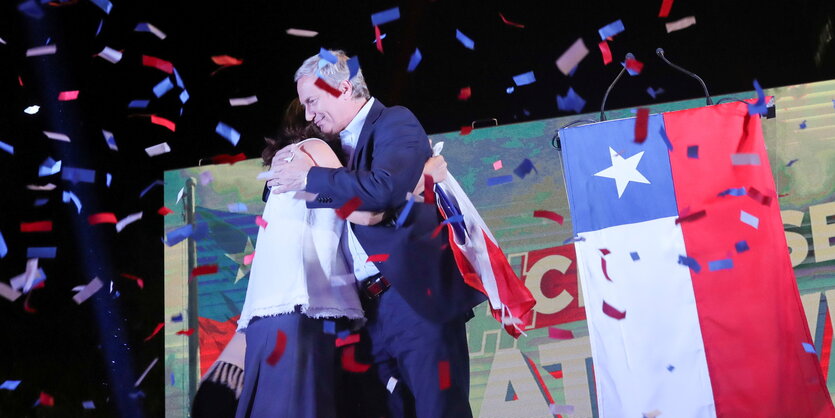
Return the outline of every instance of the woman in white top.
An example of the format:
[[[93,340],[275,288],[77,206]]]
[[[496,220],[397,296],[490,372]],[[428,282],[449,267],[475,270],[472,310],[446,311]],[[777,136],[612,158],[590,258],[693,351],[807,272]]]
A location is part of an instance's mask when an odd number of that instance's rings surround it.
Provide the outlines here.
[[[245,301],[238,324],[238,331],[247,334],[243,386],[236,417],[332,417],[338,415],[336,374],[339,361],[335,345],[337,334],[350,332],[352,321],[362,319],[363,315],[354,276],[340,248],[345,222],[331,209],[306,209],[306,193],[269,194],[262,217],[267,224],[259,230]],[[342,167],[336,152],[341,152],[337,138],[335,147],[316,137],[322,137],[316,126],[305,121],[303,109],[296,98],[288,107],[283,120],[281,141],[270,141],[262,156],[266,165],[270,163],[277,150],[288,144],[296,144],[293,158],[309,158],[315,166]],[[356,224],[373,225],[383,220],[381,213],[353,212],[347,220]],[[445,174],[446,164],[441,157],[435,157],[426,164],[425,171],[437,178]]]

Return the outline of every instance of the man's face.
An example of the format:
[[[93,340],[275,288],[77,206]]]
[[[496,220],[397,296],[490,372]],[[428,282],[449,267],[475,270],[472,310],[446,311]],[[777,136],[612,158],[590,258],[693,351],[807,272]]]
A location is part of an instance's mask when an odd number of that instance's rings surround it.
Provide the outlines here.
[[[345,129],[355,115],[355,109],[353,109],[349,82],[342,82],[338,87],[342,93],[338,98],[314,85],[317,77],[313,76],[304,76],[297,81],[297,90],[300,103],[304,106],[306,120],[311,121],[317,125],[323,133],[336,134]]]

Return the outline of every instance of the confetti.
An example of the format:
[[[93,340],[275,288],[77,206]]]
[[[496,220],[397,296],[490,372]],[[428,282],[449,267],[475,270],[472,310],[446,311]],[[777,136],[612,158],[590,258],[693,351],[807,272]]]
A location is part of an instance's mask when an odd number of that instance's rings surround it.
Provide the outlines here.
[[[350,334],[343,337],[336,338],[335,344],[337,348],[340,347],[349,345],[359,343],[360,339],[360,334]]]
[[[639,254],[636,252],[630,252],[630,257],[631,257],[633,261],[639,261],[640,259]]]
[[[202,265],[194,267],[191,271],[191,275],[190,276],[192,279],[198,276],[204,275],[208,275],[218,273],[219,269],[217,264],[210,264],[208,265]]]
[[[164,142],[150,147],[145,148],[145,151],[149,157],[153,157],[167,153],[171,151],[171,149],[167,143],[168,142]]]
[[[230,106],[245,106],[258,102],[257,96],[253,95],[253,96],[238,98],[229,98]]]
[[[367,262],[384,262],[388,260],[389,256],[389,254],[376,254],[372,255],[369,255],[366,261]]]
[[[112,4],[110,1],[106,0],[90,0],[90,1],[101,9],[107,14],[111,13],[112,8]]]
[[[395,377],[390,377],[387,383],[386,388],[390,393],[393,393],[394,389],[395,389],[398,382],[398,379],[394,378]]]
[[[57,45],[47,45],[45,46],[35,47],[27,49],[26,53],[26,57],[31,57],[56,54],[57,50]]]
[[[662,139],[665,143],[668,149],[668,151],[672,151],[673,150],[673,146],[670,140],[667,135],[666,131],[663,125],[659,128],[659,133]]]
[[[497,160],[492,164],[494,171],[500,170],[503,166],[503,165],[501,160]]]
[[[475,44],[473,40],[468,37],[463,33],[460,30],[456,29],[456,39],[465,47],[471,50],[475,50],[474,49]]]
[[[684,29],[688,27],[696,24],[696,20],[694,16],[690,16],[683,18],[676,21],[667,23],[665,24],[667,32],[668,33]]]
[[[763,115],[767,114],[767,110],[765,100],[765,96],[763,91],[758,81],[759,80],[754,79],[753,84],[757,94],[757,101],[754,103],[748,103],[748,114],[751,115],[760,114],[758,115]]]
[[[624,25],[621,20],[617,20],[599,29],[598,32],[601,38],[601,40],[605,40],[618,34],[624,31],[625,29]]]
[[[612,56],[611,51],[608,44],[606,40],[602,40],[598,45],[599,49],[601,52],[602,59],[605,66],[612,62]]]
[[[71,142],[69,137],[63,133],[59,133],[47,131],[43,131],[44,135],[51,139],[66,142]]]
[[[464,136],[468,135],[472,132],[473,128],[471,125],[466,125],[468,126],[462,126],[459,132],[460,137],[461,136]]]
[[[118,221],[115,215],[116,214],[104,212],[103,213],[99,213],[88,216],[88,223],[91,225],[95,225],[103,223],[107,223],[116,224]]]
[[[173,74],[173,65],[171,62],[164,60],[152,56],[142,55],[142,65],[145,66],[156,68],[160,70],[169,74]]]
[[[291,36],[302,37],[307,37],[309,38],[314,37],[318,35],[318,32],[310,30],[298,29],[292,28],[288,28],[286,31],[287,34]]]
[[[786,167],[790,167],[795,163],[800,160],[798,159],[794,159],[790,161],[786,164]]]
[[[493,186],[512,182],[513,180],[513,176],[511,175],[504,175],[506,176],[502,176],[492,177],[487,179],[487,185],[489,186]]]
[[[400,213],[395,223],[396,228],[399,228],[403,226],[414,204],[414,196],[411,196],[401,212]]]
[[[533,71],[530,71],[525,73],[520,74],[513,77],[513,80],[516,86],[522,86],[534,83],[536,80]]]
[[[673,4],[673,0],[662,0],[662,4],[660,9],[659,12],[658,17],[663,18],[669,17],[668,16],[670,11]]]
[[[79,305],[88,299],[97,292],[103,287],[101,280],[97,276],[86,285],[82,287],[84,288],[80,292],[73,296],[73,300]]]
[[[440,390],[445,390],[451,388],[450,369],[450,365],[448,361],[440,361],[438,364],[439,386]]]
[[[51,259],[55,258],[57,251],[57,247],[28,247],[26,258],[47,258]]]
[[[322,78],[317,78],[314,85],[325,91],[335,97],[340,97],[342,93],[336,88],[332,86]]]
[[[754,187],[750,187],[748,190],[747,195],[756,201],[766,206],[770,206],[771,200],[772,202],[772,197],[762,193]]]
[[[113,64],[118,63],[122,58],[123,54],[122,52],[106,46],[96,55],[102,58]]]
[[[697,261],[693,258],[682,255],[679,255],[678,264],[687,266],[696,273],[700,273],[701,267]]]
[[[816,353],[815,347],[812,344],[804,342],[803,341],[802,345],[804,349],[807,353],[813,354],[817,354]]]
[[[359,60],[357,56],[353,56],[355,57],[348,58],[347,65],[349,69],[349,80],[351,80],[359,73],[360,67]]]
[[[142,109],[146,108],[150,104],[150,100],[146,100],[136,99],[137,100],[133,100],[128,104],[128,108],[135,108]]]
[[[756,229],[758,229],[759,219],[753,215],[744,211],[745,210],[741,210],[740,213],[740,220],[744,223]]]
[[[799,128],[802,129],[806,129],[807,126],[806,121],[807,120],[803,120],[799,125]]]
[[[73,192],[69,191],[64,191],[62,194],[62,199],[63,203],[67,203],[71,201],[74,203],[77,209],[77,213],[80,214],[82,207],[80,200]]]
[[[167,35],[153,25],[147,22],[141,22],[143,23],[138,23],[134,30],[134,31],[139,32],[148,32],[153,34],[161,40],[165,39]]]
[[[8,247],[3,236],[1,230],[0,233],[0,258],[4,258],[8,253]]]
[[[44,15],[43,11],[35,0],[26,0],[18,4],[18,10],[23,13],[32,18],[37,19],[41,19]]]
[[[727,195],[736,196],[745,196],[747,193],[745,187],[740,187],[738,188],[733,188],[727,189],[719,193],[717,196],[722,197]]]
[[[609,277],[607,269],[607,263],[605,258],[602,258],[605,257],[608,253],[609,255],[609,250],[605,249],[600,250],[603,256],[601,259],[601,269],[605,278],[612,283],[612,279]]]
[[[182,313],[178,313],[180,314],[173,315],[170,319],[174,322],[181,322],[183,321],[183,317]]]
[[[259,215],[258,214],[255,218],[255,223],[262,228],[264,228],[266,229],[268,225],[268,222],[265,220]]]
[[[715,271],[727,269],[733,269],[733,260],[729,258],[727,259],[723,259],[711,261],[708,262],[710,271]]]
[[[741,253],[746,251],[750,249],[746,241],[743,240],[735,243],[735,248],[738,253]]]
[[[431,175],[427,174],[424,174],[424,203],[434,205],[436,201],[434,191],[434,181]]]
[[[506,93],[509,94],[513,93],[515,91],[515,87],[511,86],[506,88]]]
[[[218,65],[225,66],[235,66],[242,65],[243,61],[239,59],[232,57],[228,55],[220,55],[216,56],[212,56],[211,58],[214,63]]]
[[[281,358],[284,352],[286,346],[287,340],[286,334],[283,331],[279,330],[277,332],[275,345],[270,355],[266,358],[266,363],[271,366],[275,366]]]
[[[502,13],[500,12],[499,11],[499,15],[504,24],[515,27],[524,29],[525,27],[524,25],[510,21],[504,17]]]
[[[212,162],[215,164],[228,164],[232,165],[237,162],[242,161],[246,159],[245,153],[240,153],[233,155],[226,154],[222,154],[215,156],[211,157]]]
[[[52,231],[53,225],[52,221],[38,221],[34,222],[20,222],[20,232],[48,232]]]
[[[559,416],[563,414],[572,414],[574,411],[574,406],[570,405],[565,405],[549,404],[549,412],[555,416]]]
[[[254,251],[253,253],[245,255],[243,259],[243,264],[246,265],[250,265],[254,259],[255,253]]]
[[[161,97],[169,91],[175,87],[168,76],[162,80],[152,89],[156,97],[159,98]]]
[[[384,53],[383,48],[382,39],[379,27],[375,25],[374,30],[375,28],[375,41],[376,47],[380,53]]]
[[[582,38],[578,38],[556,61],[556,66],[564,75],[568,75],[586,56],[589,52]]]
[[[323,333],[327,334],[328,335],[335,335],[336,333],[336,324],[334,321],[330,320],[324,320],[323,323]]]
[[[603,301],[603,305],[602,307],[603,313],[610,317],[619,320],[623,320],[626,316],[626,312],[619,311],[607,303],[608,302]]]
[[[215,132],[230,142],[233,146],[237,145],[240,139],[240,133],[230,126],[229,126],[222,122],[218,122]]]
[[[7,390],[14,391],[20,385],[21,381],[7,380],[0,385],[0,390]]]
[[[95,409],[95,406],[93,401],[91,400],[87,401],[83,401],[82,404],[83,408],[86,409]]]
[[[194,332],[195,331],[193,328],[189,328],[187,329],[181,330],[176,332],[175,334],[178,335],[191,336]]]
[[[151,123],[166,127],[167,128],[173,132],[177,131],[176,130],[176,126],[175,123],[165,118],[154,115],[151,115]]]
[[[706,214],[706,210],[701,210],[696,212],[690,213],[683,216],[676,217],[675,224],[677,225],[684,222],[692,222],[699,219],[703,218]]]
[[[378,26],[400,19],[400,13],[399,6],[379,12],[375,13],[371,15],[371,21],[373,26]]]
[[[342,351],[341,360],[342,368],[348,372],[357,373],[364,373],[370,369],[371,365],[358,363],[355,358],[356,345],[351,344],[345,347]]]
[[[664,89],[662,88],[656,89],[658,90],[651,88],[653,87],[648,87],[646,91],[654,100],[656,97],[664,92]]]
[[[170,247],[184,240],[189,237],[193,234],[193,225],[189,224],[180,227],[175,229],[168,233],[166,237],[166,244]]]
[[[629,57],[631,58],[626,58],[624,65],[628,73],[632,76],[639,75],[644,67],[644,64],[636,59]]]
[[[54,400],[53,396],[50,395],[42,391],[41,391],[39,395],[39,398],[38,403],[41,405],[49,407],[53,407],[54,405]]]
[[[514,169],[513,173],[523,179],[533,171],[538,173],[538,172],[530,159],[526,158]]]
[[[340,208],[336,209],[336,213],[340,218],[345,219],[352,213],[360,206],[361,206],[362,202],[359,197],[355,196],[343,205]]]
[[[699,147],[698,145],[694,145],[692,146],[688,146],[687,149],[687,154],[688,158],[694,159],[698,159],[699,157],[698,155]]]
[[[566,95],[562,96],[558,95],[557,98],[557,106],[559,110],[566,111],[572,110],[576,113],[581,113],[586,103],[587,102],[574,91],[573,87],[570,87]]]
[[[26,113],[30,115],[33,115],[39,112],[40,106],[34,105],[30,106],[28,106],[28,107],[24,109],[24,113]]]
[[[741,165],[751,165],[756,166],[760,165],[760,158],[759,154],[753,153],[735,153],[731,155],[731,159],[732,165],[736,166]]]
[[[68,166],[64,166],[62,173],[62,180],[72,182],[70,183],[77,184],[82,182],[85,183],[94,183],[95,179],[95,172],[94,170],[78,168]]]
[[[647,129],[649,113],[649,108],[638,108],[637,115],[635,120],[634,137],[634,142],[639,144],[643,143],[646,139],[647,135]]]
[[[422,55],[419,49],[417,48],[416,47],[415,51],[410,58],[408,65],[407,71],[409,72],[413,72],[422,60]]]
[[[246,204],[241,202],[234,202],[236,203],[231,203],[227,205],[227,208],[229,212],[234,213],[246,213],[248,212],[248,208]]]
[[[137,282],[137,285],[140,289],[144,289],[144,281],[142,278],[132,275],[124,273],[121,273],[120,276],[133,280]]]
[[[138,212],[129,215],[122,219],[117,222],[115,226],[117,233],[122,231],[126,226],[142,218],[143,212]]]
[[[549,338],[562,340],[567,339],[573,339],[574,335],[572,331],[559,328],[555,327],[548,327],[548,334]]]
[[[142,382],[146,376],[155,365],[158,361],[158,358],[155,358],[149,365],[134,384],[134,387],[138,387]],[[144,397],[144,394],[141,395]]]
[[[0,281],[0,296],[8,300],[13,302],[17,300],[22,294],[22,293],[14,289],[5,283]]]
[[[78,96],[79,92],[78,90],[73,90],[75,91],[63,91],[59,93],[58,98],[59,101],[69,101],[76,100]]]
[[[468,85],[468,87],[464,87],[460,89],[458,96],[458,100],[464,101],[468,100],[471,96],[471,89]]]

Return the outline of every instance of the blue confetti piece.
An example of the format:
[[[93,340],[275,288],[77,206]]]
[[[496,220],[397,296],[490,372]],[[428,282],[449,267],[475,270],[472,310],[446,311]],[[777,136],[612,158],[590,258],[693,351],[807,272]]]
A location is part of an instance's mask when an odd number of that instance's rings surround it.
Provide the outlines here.
[[[355,56],[348,59],[347,64],[349,71],[349,80],[353,79],[359,72],[360,68],[360,66],[358,56]]]
[[[135,392],[129,393],[129,397],[132,399],[136,400],[141,398],[145,398],[146,396],[144,392],[140,390]]]
[[[630,256],[634,262],[640,260],[639,254],[636,252],[630,252]]]
[[[172,89],[173,89],[174,85],[171,81],[169,77],[166,77],[156,85],[153,89],[153,91],[156,97],[159,98]]]
[[[733,260],[729,258],[727,259],[722,259],[709,262],[709,271],[715,271],[729,269],[733,268]]]
[[[62,180],[69,181],[75,184],[80,182],[89,183],[94,183],[95,179],[95,171],[90,169],[77,168],[73,167],[65,166],[62,171]]]
[[[40,207],[45,205],[49,200],[49,198],[39,198],[35,200],[34,205],[36,207]]]
[[[746,241],[743,240],[736,243],[735,244],[735,248],[738,253],[741,253],[750,249]]]
[[[106,183],[107,187],[110,187],[112,180],[112,175],[110,173],[106,173]]]
[[[474,45],[475,45],[474,41],[461,32],[460,30],[456,29],[456,39],[463,45],[467,48],[471,50],[474,50]]]
[[[581,242],[585,241],[585,238],[584,237],[580,237],[574,236],[576,237],[571,237],[563,241],[563,245],[576,242]]]
[[[648,87],[647,89],[647,93],[654,99],[656,99],[657,95],[659,95],[664,92],[664,88],[660,88],[656,90],[651,87]]]
[[[407,70],[409,72],[413,72],[422,60],[422,55],[419,49],[417,48],[416,48],[410,59]]]
[[[531,171],[535,171],[538,175],[538,172],[532,162],[526,157],[514,170],[513,172],[523,180]]]
[[[166,235],[166,244],[170,247],[184,240],[193,234],[194,228],[192,224],[188,224],[181,227],[175,229],[170,232]]]
[[[183,320],[183,314],[181,313],[174,315],[171,318],[172,322],[182,322]]]
[[[691,146],[688,146],[687,150],[687,154],[688,158],[697,159],[699,158],[698,153],[699,149],[699,145],[695,145]]]
[[[414,196],[411,196],[404,208],[401,212],[396,221],[396,228],[399,228],[403,226],[414,204]]]
[[[157,180],[153,182],[143,190],[140,193],[139,197],[142,198],[146,194],[153,188],[156,186],[161,186],[165,184],[162,180]]]
[[[351,331],[349,330],[343,330],[337,333],[337,338],[342,339],[344,339],[343,340],[347,338],[351,335]]]
[[[659,133],[661,137],[668,149],[668,151],[672,151],[673,150],[673,146],[671,142],[666,133],[665,127],[662,125],[659,130]]]
[[[559,110],[567,111],[571,110],[578,114],[581,113],[586,103],[586,101],[575,92],[571,86],[565,96],[557,95],[557,106]]]
[[[799,128],[802,129],[806,129],[807,126],[806,121],[807,120],[803,120],[799,125]]]
[[[681,255],[679,255],[678,263],[687,266],[692,270],[697,273],[701,272],[701,267],[697,261],[693,258]]]
[[[0,233],[0,258],[4,258],[8,253],[8,247],[3,236],[1,230]]]
[[[506,92],[508,94],[510,94],[514,92],[515,88],[516,87],[511,86],[509,87],[507,87]]]
[[[142,109],[146,108],[149,104],[151,100],[133,100],[128,104],[128,108],[138,108]]]
[[[79,199],[73,192],[69,191],[64,191],[62,195],[62,201],[65,203],[72,201],[75,205],[77,209],[78,214],[80,214],[82,207],[82,205]]]
[[[39,177],[47,176],[56,174],[61,171],[61,161],[56,161],[49,157],[39,166]]]
[[[319,56],[321,60],[324,60],[332,64],[336,64],[338,61],[337,57],[329,51],[323,48],[320,48]],[[320,61],[320,68],[322,66]]]
[[[51,259],[55,258],[57,251],[57,247],[28,247],[26,258],[46,258]]]
[[[21,381],[8,380],[3,382],[0,386],[0,390],[4,390],[2,389],[14,391],[20,385]]]
[[[233,128],[227,125],[222,122],[219,122],[216,128],[216,133],[217,133],[229,141],[235,147],[238,143],[240,138],[240,134]]]
[[[175,81],[177,86],[182,89],[185,89],[184,84],[176,68],[173,68],[173,72],[175,77]]]
[[[667,369],[670,373],[671,372],[676,368],[674,366],[670,365],[668,365]]]
[[[789,161],[786,166],[789,167],[790,167],[795,163],[800,160],[798,159],[794,159],[790,161]]]
[[[601,40],[605,40],[610,37],[612,37],[624,31],[625,29],[623,22],[621,20],[617,20],[603,27],[598,30]]]
[[[20,3],[17,7],[20,12],[32,18],[37,19],[41,19],[44,15],[44,13],[40,6],[33,0],[28,0]]]
[[[170,375],[170,381],[172,386],[176,385],[175,384],[175,374],[172,372]]]
[[[118,151],[118,148],[113,135],[110,131],[102,130],[105,140],[108,146],[111,150]]]
[[[765,96],[763,91],[758,81],[755,79],[753,83],[755,89],[757,93],[757,100],[754,104],[748,103],[748,111],[749,115],[754,115],[756,114],[763,115],[767,114],[767,110],[765,100]]]
[[[505,176],[500,176],[489,178],[487,180],[487,185],[489,186],[493,186],[512,182],[513,180],[513,176],[511,175],[503,175]]]
[[[442,224],[449,224],[456,223],[461,224],[464,220],[463,214],[459,214],[450,217],[443,221]]]
[[[188,101],[190,97],[187,91],[185,90],[184,90],[180,93],[179,98],[182,104],[184,104]],[[182,115],[182,107],[180,110],[180,115]]]
[[[534,83],[536,80],[533,70],[525,73],[514,76],[513,79],[516,86],[522,86]]]
[[[399,6],[379,12],[375,13],[371,15],[371,21],[373,26],[379,26],[392,21],[398,20],[400,17],[400,13]]]
[[[807,353],[813,354],[817,354],[814,346],[811,344],[804,342],[803,341],[802,345],[804,349]]]
[[[719,193],[718,196],[722,197],[728,195],[740,197],[738,196],[745,196],[747,193],[745,187],[740,187],[738,188],[730,188]]]
[[[4,142],[0,141],[0,149],[1,149],[8,153],[12,155],[14,155],[14,147]]]
[[[336,333],[336,324],[334,321],[328,320],[324,320],[323,323],[323,332],[326,334],[331,335],[335,335]]]
[[[109,15],[112,9],[112,4],[110,1],[106,0],[89,0],[93,3],[100,8],[107,14]]]
[[[93,36],[95,37],[99,35],[103,26],[103,19],[101,19],[96,31],[95,35]]]

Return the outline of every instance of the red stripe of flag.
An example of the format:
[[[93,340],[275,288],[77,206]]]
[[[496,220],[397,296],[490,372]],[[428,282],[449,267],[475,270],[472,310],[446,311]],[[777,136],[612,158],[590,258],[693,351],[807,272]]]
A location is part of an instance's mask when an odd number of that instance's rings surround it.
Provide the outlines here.
[[[649,113],[649,108],[639,108],[637,111],[637,115],[635,120],[634,141],[636,143],[642,143],[646,140],[647,134],[647,129]]]

